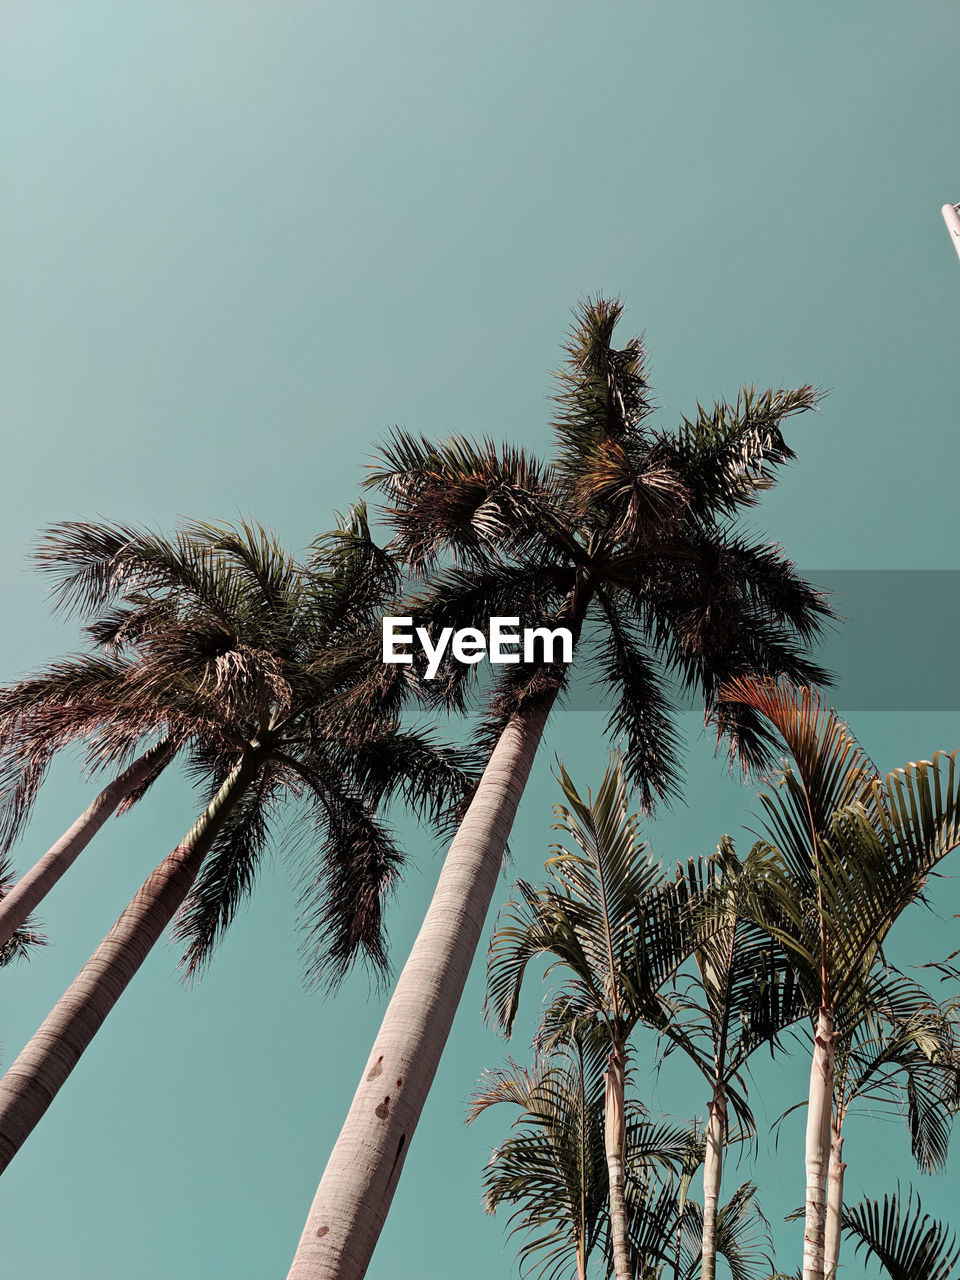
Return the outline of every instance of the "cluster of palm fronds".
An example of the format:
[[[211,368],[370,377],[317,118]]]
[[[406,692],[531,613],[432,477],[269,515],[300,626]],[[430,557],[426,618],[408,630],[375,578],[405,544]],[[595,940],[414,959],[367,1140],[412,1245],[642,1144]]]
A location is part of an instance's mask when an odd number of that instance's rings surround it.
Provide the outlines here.
[[[954,762],[938,759],[882,780],[836,720],[788,690],[828,679],[809,653],[831,610],[776,546],[747,534],[740,519],[794,455],[783,434],[788,419],[816,405],[815,389],[744,390],[665,431],[655,425],[645,350],[639,338],[613,348],[621,304],[598,298],[579,308],[559,380],[551,460],[487,440],[433,441],[395,431],[369,477],[385,497],[390,543],[378,545],[361,504],[296,559],[259,525],[185,522],[172,538],[136,526],[66,523],[47,532],[37,554],[59,608],[82,617],[83,650],[0,692],[0,965],[43,942],[30,915],[107,820],[138,802],[175,761],[201,789],[202,811],[174,850],[161,860],[0,1084],[0,1172],[19,1149],[164,929],[172,923],[187,975],[199,975],[245,900],[271,845],[299,866],[308,976],[334,988],[358,959],[382,976],[388,966],[383,904],[404,863],[386,808],[393,801],[454,835],[428,913],[402,973],[305,1226],[289,1280],[360,1280],[380,1232],[482,932],[513,820],[548,720],[581,669],[612,701],[608,728],[621,762],[591,803],[564,777],[568,806],[560,817],[577,850],[557,852],[548,889],[523,886],[493,949],[490,1010],[509,1028],[528,960],[551,949],[576,978],[549,1007],[533,1072],[492,1080],[484,1104],[510,1096],[529,1123],[489,1176],[490,1205],[508,1200],[547,1234],[550,1267],[609,1258],[618,1276],[711,1273],[717,1255],[746,1279],[768,1246],[752,1183],[719,1205],[723,1151],[755,1129],[744,1076],[750,1055],[810,1014],[817,1020],[815,1067],[831,1086],[811,1107],[808,1279],[823,1280],[827,1174],[840,1170],[843,1117],[856,1097],[905,1100],[915,1155],[925,1167],[941,1164],[948,1135],[942,1108],[955,1102],[953,1023],[916,984],[882,964],[885,932],[957,837]],[[740,863],[731,845],[668,876],[650,862],[625,798],[631,784],[644,811],[683,788],[676,706],[692,694],[743,771],[772,767],[784,742],[794,761],[768,800],[769,835]],[[420,665],[382,662],[381,619],[408,615],[417,627],[488,630],[493,616],[572,631],[575,663],[526,659],[502,666],[463,752],[443,745],[410,718],[409,706],[460,713],[477,705],[476,666],[447,662],[432,681]],[[652,1123],[631,1101],[631,1036],[644,1026],[687,1055],[705,1077],[709,1115],[703,1130]],[[71,746],[108,782],[66,834],[15,883],[5,856],[24,829],[52,761]],[[688,1194],[699,1165],[706,1171],[702,1206]],[[563,1149],[564,1170],[546,1168],[543,1155]]]
[[[904,1116],[915,1161],[926,1173],[944,1168],[953,1118],[960,1107],[960,1024],[957,999],[942,1001],[884,960],[883,943],[902,911],[920,900],[928,875],[960,841],[960,777],[955,756],[938,756],[881,778],[845,725],[809,690],[743,680],[724,692],[747,700],[776,731],[791,757],[760,796],[765,832],[742,861],[726,836],[714,856],[667,869],[653,860],[630,805],[623,762],[615,758],[596,793],[584,800],[562,768],[557,824],[567,843],[554,845],[543,886],[520,882],[502,912],[489,950],[487,1007],[494,1024],[511,1033],[527,968],[540,957],[554,985],[534,1040],[535,1066],[488,1073],[477,1095],[473,1115],[505,1100],[521,1111],[513,1134],[496,1149],[484,1177],[487,1209],[511,1204],[513,1229],[525,1233],[519,1256],[524,1270],[551,1280],[574,1274],[584,1280],[591,1257],[621,1280],[651,1277],[715,1277],[719,1257],[737,1280],[770,1275],[770,1239],[751,1183],[743,1183],[724,1206],[720,1194],[725,1151],[757,1134],[746,1074],[750,1058],[761,1046],[780,1054],[810,1026],[813,1041],[806,1152],[807,1192],[803,1277],[816,1280],[836,1274],[842,1230],[855,1234],[894,1276],[955,1276],[956,1259],[938,1223],[908,1224],[913,1203],[844,1208],[842,1151],[845,1118],[858,1103]],[[636,1035],[643,1028],[656,1035],[663,1056],[681,1051],[703,1077],[705,1122],[679,1128],[650,1116],[637,1097],[640,1085],[630,1067]],[[702,1204],[689,1195],[693,1176],[702,1167]]]

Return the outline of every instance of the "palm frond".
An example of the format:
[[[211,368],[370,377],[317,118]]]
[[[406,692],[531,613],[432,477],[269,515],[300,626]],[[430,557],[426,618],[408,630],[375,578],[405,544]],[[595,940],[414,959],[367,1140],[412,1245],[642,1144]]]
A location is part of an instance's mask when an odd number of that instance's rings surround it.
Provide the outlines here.
[[[46,944],[46,938],[37,928],[33,920],[29,918],[19,927],[14,932],[7,942],[0,945],[0,968],[13,962],[29,958],[33,949]],[[11,861],[5,854],[0,853],[0,902],[16,883]]]
[[[476,445],[460,435],[436,442],[395,429],[366,482],[382,490],[390,503],[387,513],[395,533],[393,547],[415,575],[433,570],[444,554],[452,555],[458,565],[481,567],[491,555],[502,551],[521,553],[551,547],[555,538],[566,546],[569,542],[561,512],[557,509],[548,470],[522,450],[498,445],[486,438]]]
[[[231,617],[239,597],[237,580],[226,569],[222,556],[181,529],[171,540],[147,528],[113,523],[62,522],[45,531],[34,554],[35,565],[52,579],[52,595],[55,608],[88,616],[109,607],[122,593],[182,590],[216,616]]]
[[[357,619],[376,614],[388,602],[399,595],[401,584],[401,567],[393,555],[374,540],[370,528],[366,503],[353,504],[344,516],[338,515],[337,527],[314,540],[306,564],[307,571],[320,588],[315,604],[320,609],[328,641],[343,622],[354,627]]]
[[[377,979],[386,978],[389,961],[383,912],[386,898],[397,882],[405,858],[394,837],[365,799],[325,781],[321,792],[316,793],[317,846],[309,845],[307,854],[302,860],[300,900],[306,980],[332,992],[343,980],[360,958]]]
[[[642,807],[649,811],[657,798],[669,800],[678,796],[681,774],[679,740],[662,680],[635,624],[623,615],[614,598],[601,589],[596,595],[607,624],[600,638],[595,683],[613,691],[615,702],[606,727],[612,743],[621,750],[625,771],[631,782],[639,790]]]
[[[511,1135],[495,1149],[484,1173],[484,1207],[492,1214],[502,1205],[513,1205],[510,1234],[523,1234],[517,1257],[522,1274],[557,1280],[575,1267],[578,1251],[586,1264],[604,1232],[607,1176],[603,1134],[603,1087],[601,1071],[588,1067],[576,1042],[542,1057],[528,1070],[511,1061],[506,1069],[484,1073],[469,1119],[503,1101],[516,1107],[519,1113]]]
[[[574,323],[565,347],[565,366],[554,375],[559,387],[554,399],[558,409],[553,422],[560,473],[577,481],[604,446],[619,444],[629,450],[642,449],[648,438],[644,423],[653,409],[646,372],[646,354],[641,337],[631,338],[622,350],[612,348],[613,332],[624,310],[621,301],[596,297],[581,304],[576,310]]]
[[[186,945],[180,964],[187,979],[198,978],[207,966],[240,907],[252,894],[259,865],[269,845],[270,833],[270,809],[275,797],[272,781],[262,772],[253,785],[239,800],[216,837],[198,876],[174,923],[174,936]]]
[[[742,388],[733,404],[716,400],[710,410],[698,405],[695,420],[684,419],[677,436],[663,438],[664,447],[674,458],[674,465],[689,490],[691,504],[700,516],[734,512],[738,507],[755,503],[759,494],[775,483],[774,469],[796,458],[781,432],[783,423],[790,417],[816,407],[821,395],[810,384],[796,389],[758,392],[755,387]]]
[[[794,761],[796,773],[784,774],[783,797],[764,792],[763,801],[772,825],[771,836],[797,869],[812,862],[810,845],[829,830],[836,812],[865,798],[879,774],[847,726],[812,687],[798,688],[786,680],[741,677],[732,681],[720,691],[727,702],[741,704],[759,713],[777,732]]]
[[[695,944],[693,924],[685,909],[686,893],[682,880],[666,877],[661,867],[653,862],[640,833],[639,816],[631,813],[622,762],[615,757],[595,796],[583,799],[562,767],[560,779],[568,804],[556,806],[557,830],[564,831],[574,848],[556,845],[546,866],[552,881],[539,888],[518,881],[513,898],[504,906],[488,952],[487,1014],[509,1035],[516,1014],[524,975],[531,960],[540,955],[550,958],[548,973],[559,967],[567,977],[555,1004],[557,1026],[568,1015],[579,1022],[595,1019],[616,1028],[626,1037],[639,1020],[660,1026],[666,1013],[658,992],[690,954]]]
[[[738,1187],[731,1198],[718,1208],[715,1241],[717,1256],[725,1259],[732,1280],[766,1280],[774,1263],[770,1225],[757,1203],[757,1186],[750,1181]],[[693,1280],[699,1275],[703,1226],[701,1205],[688,1199],[681,1217],[681,1274],[688,1280]]]
[[[336,752],[344,773],[372,809],[377,809],[390,799],[397,798],[413,813],[428,820],[441,831],[445,829],[465,798],[472,794],[477,780],[469,752],[440,743],[433,734],[421,728],[400,729],[385,725],[374,735],[364,737],[357,746]]]
[[[856,1241],[856,1252],[864,1251],[866,1256],[876,1258],[891,1280],[956,1280],[960,1273],[960,1245],[948,1225],[923,1212],[921,1198],[910,1189],[905,1200],[899,1187],[893,1195],[884,1195],[882,1206],[878,1200],[865,1199],[843,1211],[843,1231]]]

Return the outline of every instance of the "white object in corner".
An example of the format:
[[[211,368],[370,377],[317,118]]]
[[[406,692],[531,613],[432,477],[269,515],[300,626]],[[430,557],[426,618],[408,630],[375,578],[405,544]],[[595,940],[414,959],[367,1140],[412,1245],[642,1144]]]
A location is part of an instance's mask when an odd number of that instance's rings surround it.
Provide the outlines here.
[[[952,243],[960,257],[960,211],[960,207],[948,203],[943,205],[941,212],[951,237]]]

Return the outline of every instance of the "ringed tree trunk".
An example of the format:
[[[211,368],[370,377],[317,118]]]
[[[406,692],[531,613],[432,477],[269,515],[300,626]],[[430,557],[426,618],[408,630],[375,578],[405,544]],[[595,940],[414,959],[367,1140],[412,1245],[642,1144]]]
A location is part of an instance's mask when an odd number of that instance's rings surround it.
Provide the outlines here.
[[[117,921],[0,1082],[0,1174],[4,1171],[43,1115],[83,1053],[187,895],[218,832],[259,768],[256,757],[248,755],[235,766],[210,804],[184,838],[148,877]]]
[[[164,739],[142,755],[103,789],[82,814],[18,882],[0,902],[0,946],[4,945],[66,872],[78,856],[127,796],[167,764],[175,749],[169,739]]]
[[[843,1204],[843,1188],[846,1165],[842,1159],[843,1138],[841,1130],[835,1121],[832,1131],[831,1153],[828,1183],[827,1214],[826,1219],[824,1273],[828,1280],[836,1276],[839,1263],[839,1258]]]
[[[611,1238],[615,1280],[633,1280],[628,1236],[624,1178],[626,1136],[625,1123],[625,1079],[626,1055],[623,1045],[615,1045],[609,1056],[605,1079],[605,1150],[609,1184],[609,1203]]]
[[[701,1280],[716,1280],[716,1230],[719,1196],[722,1174],[722,1163],[727,1131],[727,1101],[723,1083],[717,1083],[708,1113],[703,1181],[703,1212]]]
[[[818,1013],[810,1080],[806,1134],[806,1193],[803,1265],[803,1280],[824,1280],[826,1205],[827,1180],[830,1165],[834,1080],[835,1038],[833,1009],[822,1005]]]
[[[429,909],[398,980],[349,1111],[315,1194],[287,1280],[359,1280],[365,1273],[386,1218],[402,1168],[450,1030],[492,899],[507,840],[555,695],[549,695],[528,709],[515,714],[508,722],[492,752],[462,822],[448,850]]]

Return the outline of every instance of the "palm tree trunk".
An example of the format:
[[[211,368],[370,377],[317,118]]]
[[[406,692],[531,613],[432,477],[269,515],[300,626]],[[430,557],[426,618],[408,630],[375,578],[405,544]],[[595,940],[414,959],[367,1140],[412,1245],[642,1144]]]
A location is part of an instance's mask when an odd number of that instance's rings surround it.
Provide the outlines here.
[[[701,1280],[716,1280],[716,1227],[722,1172],[722,1161],[727,1129],[727,1102],[723,1085],[717,1083],[709,1109],[706,1136],[703,1182],[704,1193],[703,1212]]]
[[[66,872],[81,852],[128,795],[149,778],[165,766],[173,752],[173,744],[165,738],[141,756],[104,788],[83,813],[18,882],[0,902],[0,948],[4,945]]]
[[[496,884],[506,843],[554,697],[548,696],[510,719],[494,748],[461,825],[450,846],[426,917],[396,986],[348,1114],[319,1184],[287,1280],[358,1280],[363,1276],[383,1227],[400,1173],[452,1024]]]
[[[203,814],[180,843],[149,876],[82,970],[0,1081],[0,1174],[4,1171],[49,1106],[90,1042],[189,892],[209,848],[226,819],[257,771],[256,757],[246,756],[237,764]]]
[[[841,1237],[841,1228],[843,1204],[843,1188],[846,1165],[842,1159],[843,1138],[840,1130],[834,1124],[832,1132],[831,1154],[829,1171],[825,1244],[824,1272],[828,1280],[837,1274]]]
[[[803,1266],[803,1280],[824,1280],[824,1259],[827,1181],[830,1161],[835,1043],[833,1010],[822,1006],[818,1014],[810,1081],[806,1135],[806,1198]]]
[[[633,1280],[629,1246],[624,1181],[625,1147],[625,1053],[623,1047],[618,1045],[611,1051],[605,1076],[605,1148],[609,1185],[609,1203],[611,1238],[615,1280]]]

